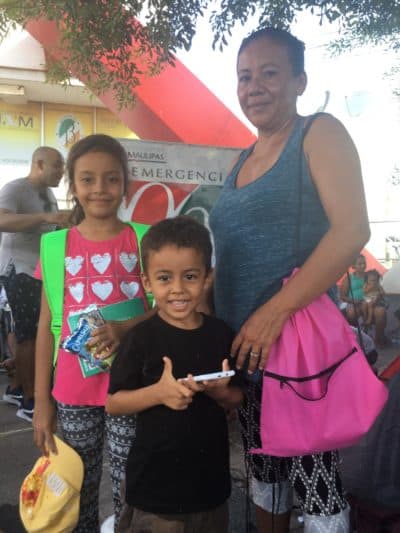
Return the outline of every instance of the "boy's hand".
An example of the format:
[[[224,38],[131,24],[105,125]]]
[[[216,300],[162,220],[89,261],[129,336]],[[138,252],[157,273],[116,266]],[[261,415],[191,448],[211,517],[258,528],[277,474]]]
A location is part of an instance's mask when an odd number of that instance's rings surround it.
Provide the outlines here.
[[[172,373],[172,361],[167,357],[163,357],[164,365],[164,371],[157,385],[161,403],[170,408],[176,410],[185,410],[191,402],[194,392],[184,385],[175,379]]]
[[[180,378],[178,381],[181,383],[195,394],[196,393],[200,392],[204,392],[205,388],[205,387],[202,382],[197,382],[193,379],[193,375],[192,374],[188,374],[186,378]]]
[[[207,381],[198,382],[194,380],[192,374],[188,374],[187,378],[178,380],[194,393],[201,392],[210,393],[212,394],[208,394],[213,397],[221,394],[221,389],[227,387],[231,378],[230,377]],[[222,371],[226,371],[230,370],[229,364],[227,359],[224,359],[222,363]],[[212,391],[216,391],[216,390],[220,391],[213,396]]]
[[[215,389],[219,389],[227,387],[229,383],[231,378],[227,377],[228,378],[223,378],[215,380],[201,382],[204,389],[204,392],[209,392]],[[224,359],[222,363],[222,371],[229,371],[230,369],[229,362],[228,364],[228,359]]]
[[[243,401],[243,392],[238,386],[228,386],[231,379],[232,378],[229,377],[216,380],[202,382],[203,392],[210,397],[226,410],[237,408]],[[226,371],[230,370],[229,364],[227,359],[224,359],[222,363],[222,371]]]

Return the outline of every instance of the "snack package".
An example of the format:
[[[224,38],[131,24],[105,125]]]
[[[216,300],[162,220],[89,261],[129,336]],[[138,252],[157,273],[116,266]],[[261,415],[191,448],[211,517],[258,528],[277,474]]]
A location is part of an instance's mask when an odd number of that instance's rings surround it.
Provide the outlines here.
[[[115,354],[111,354],[104,358],[108,352],[107,350],[97,354],[96,346],[90,347],[87,344],[91,336],[92,330],[105,324],[105,322],[100,311],[95,304],[87,308],[82,312],[79,313],[79,317],[76,325],[69,336],[64,339],[61,345],[65,350],[77,355],[89,363],[90,367],[96,368],[99,371],[109,371]]]

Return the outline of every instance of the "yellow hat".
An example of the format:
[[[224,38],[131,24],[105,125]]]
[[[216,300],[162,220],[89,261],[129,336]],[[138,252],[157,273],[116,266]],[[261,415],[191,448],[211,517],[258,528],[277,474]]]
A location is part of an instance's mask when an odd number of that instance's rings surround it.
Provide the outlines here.
[[[69,446],[56,436],[54,436],[57,448],[58,454],[50,453],[48,457],[42,456],[36,462],[32,470],[24,480],[21,487],[19,506],[21,519],[25,528],[28,533],[71,533],[79,520],[79,508],[80,492],[82,484],[84,467],[80,456]]]

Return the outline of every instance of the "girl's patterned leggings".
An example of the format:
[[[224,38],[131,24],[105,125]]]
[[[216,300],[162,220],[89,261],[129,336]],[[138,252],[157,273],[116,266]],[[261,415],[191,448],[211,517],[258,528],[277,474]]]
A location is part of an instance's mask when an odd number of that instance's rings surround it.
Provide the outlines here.
[[[134,416],[112,416],[105,413],[104,407],[79,406],[57,403],[58,417],[58,426],[63,439],[81,456],[84,466],[84,478],[80,498],[80,511],[79,522],[74,532],[79,533],[95,533],[99,531],[99,491],[102,472],[103,456],[103,448],[105,437],[108,444],[110,467],[115,513],[117,524],[121,508],[120,485],[125,476],[125,470],[127,457],[135,436],[136,423]]]

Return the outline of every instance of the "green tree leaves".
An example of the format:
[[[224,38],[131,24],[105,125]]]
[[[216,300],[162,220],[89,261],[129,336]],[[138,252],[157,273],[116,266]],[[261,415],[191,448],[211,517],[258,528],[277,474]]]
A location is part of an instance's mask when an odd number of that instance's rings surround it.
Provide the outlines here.
[[[269,25],[288,28],[302,11],[309,10],[321,21],[336,22],[340,28],[340,35],[334,46],[338,51],[369,42],[386,45],[396,49],[400,48],[400,0],[239,0],[58,0],[0,0],[0,39],[17,23],[23,26],[30,20],[43,18],[55,22],[62,35],[59,50],[51,54],[47,65],[49,80],[67,82],[71,74],[83,80],[97,94],[113,88],[120,106],[131,106],[134,101],[133,91],[140,81],[140,75],[151,75],[159,71],[167,64],[173,63],[173,54],[180,49],[189,50],[196,30],[196,22],[210,9],[209,22],[213,32],[213,46],[221,50],[228,45],[236,23],[244,24],[251,17],[255,17],[259,27]],[[106,61],[110,69],[103,69]]]

